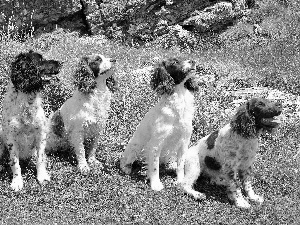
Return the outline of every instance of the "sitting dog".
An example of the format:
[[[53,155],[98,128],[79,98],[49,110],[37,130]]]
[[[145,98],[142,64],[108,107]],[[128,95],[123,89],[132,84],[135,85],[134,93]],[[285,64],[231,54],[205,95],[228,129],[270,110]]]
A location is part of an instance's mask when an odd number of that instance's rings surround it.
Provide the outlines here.
[[[96,152],[101,131],[104,129],[110,107],[111,95],[111,91],[115,91],[116,81],[112,78],[114,65],[115,60],[99,55],[92,55],[81,58],[77,69],[74,76],[74,83],[77,88],[72,97],[67,100],[58,111],[55,112],[51,117],[51,132],[49,136],[49,142],[46,148],[59,148],[59,145],[63,143],[63,146],[66,143],[74,148],[78,164],[78,168],[80,172],[85,173],[89,172],[90,168],[88,164],[101,166],[100,162],[96,159]],[[87,160],[86,160],[86,152],[87,154]]]
[[[147,175],[150,180],[152,190],[159,191],[163,189],[163,185],[160,180],[159,175],[159,163],[167,163],[174,164],[173,160],[177,158],[177,182],[182,181],[184,174],[184,155],[188,147],[192,130],[192,122],[194,111],[194,97],[193,93],[198,90],[198,86],[193,77],[192,71],[195,69],[195,62],[189,60],[183,61],[175,58],[171,58],[158,64],[151,78],[151,88],[158,93],[161,97],[160,101],[152,108],[148,112],[138,126],[133,136],[129,142],[124,152],[120,161],[120,168],[127,174],[131,174],[132,164],[139,156],[146,158],[146,162],[148,167],[147,171]]]
[[[256,154],[258,150],[258,140],[259,136],[262,131],[270,131],[278,126],[280,122],[276,116],[280,115],[282,111],[282,105],[278,102],[274,103],[262,98],[253,98],[240,107],[229,124],[199,140],[197,144],[189,149],[186,156],[185,167],[185,176],[182,184],[183,190],[197,199],[205,198],[204,194],[198,192],[193,189],[193,185],[196,181],[201,172],[209,176],[213,182],[227,186],[228,194],[229,199],[235,202],[238,207],[245,208],[251,207],[247,200],[242,195],[239,180],[248,198],[252,201],[259,203],[263,203],[263,197],[255,194],[252,188],[251,183],[252,166],[254,162]]]
[[[45,152],[46,136],[48,131],[47,120],[42,105],[42,100],[40,92],[43,88],[44,82],[49,81],[50,75],[57,74],[61,67],[60,62],[52,60],[45,60],[40,54],[31,50],[27,53],[22,53],[17,56],[11,66],[11,72],[9,85],[3,101],[2,123],[3,127],[3,141],[7,150],[8,150],[10,159],[9,163],[12,169],[13,177],[11,187],[14,191],[20,191],[23,187],[23,180],[21,174],[21,169],[19,163],[19,159],[30,158],[36,154],[37,158],[37,179],[41,184],[45,181],[49,181],[50,177],[47,172],[46,167],[46,159]],[[5,148],[0,148],[0,158],[2,155]]]

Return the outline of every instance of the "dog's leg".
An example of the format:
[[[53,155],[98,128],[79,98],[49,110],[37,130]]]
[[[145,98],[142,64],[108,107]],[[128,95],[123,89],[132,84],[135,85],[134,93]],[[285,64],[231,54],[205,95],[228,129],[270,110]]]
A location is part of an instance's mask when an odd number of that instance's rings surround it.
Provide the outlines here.
[[[158,138],[153,138],[152,137],[145,147],[145,151],[147,155],[147,165],[148,169],[147,171],[147,175],[150,180],[151,189],[155,191],[159,191],[163,189],[164,187],[159,177],[159,160],[162,146],[163,140],[158,140]]]
[[[240,170],[239,173],[240,178],[244,189],[246,193],[246,194],[250,200],[259,204],[262,204],[264,200],[262,196],[255,194],[253,189],[252,186],[251,182],[252,178],[251,176],[252,172],[252,168],[250,166],[248,169],[244,170]]]
[[[148,142],[146,145],[144,150],[147,158],[147,176],[150,180],[151,189],[155,191],[159,191],[163,189],[164,187],[162,183],[159,178],[159,160],[161,152],[165,139],[166,135],[153,135],[153,136]]]
[[[199,176],[201,171],[199,158],[198,153],[196,146],[195,146],[191,148],[190,148],[186,155],[185,160],[184,172],[185,174],[184,178],[180,185],[181,185],[183,189],[187,194],[191,195],[196,199],[205,199],[205,195],[201,193],[194,190],[193,186]]]
[[[76,155],[78,164],[77,166],[78,170],[82,173],[88,173],[90,170],[85,157],[84,140],[83,136],[81,131],[76,131],[74,130],[70,136],[70,140],[72,145],[75,150]]]
[[[226,177],[228,185],[227,190],[228,198],[234,202],[237,207],[242,208],[250,208],[250,204],[248,202],[243,196],[241,192],[241,190],[238,184],[238,179],[237,181],[236,175],[234,171],[228,168],[224,171],[229,171],[229,172],[225,174],[227,175]]]
[[[47,133],[42,131],[39,132],[42,133],[38,136],[36,141],[37,145],[37,162],[36,166],[37,172],[37,179],[41,185],[42,183],[43,185],[44,181],[50,181],[50,177],[47,171],[46,166],[46,156],[45,152],[46,142]]]
[[[21,173],[21,169],[19,163],[19,151],[17,147],[18,146],[16,142],[14,140],[12,135],[11,134],[7,141],[7,146],[9,153],[10,157],[10,161],[9,162],[13,175],[12,184],[11,182],[11,187],[14,191],[18,191],[22,189],[23,187],[23,181]]]
[[[143,149],[145,144],[148,140],[146,140],[144,136],[141,134],[143,134],[142,130],[137,130],[134,134],[134,135],[129,142],[124,151],[120,160],[120,167],[124,173],[129,174],[131,173],[132,169],[132,164],[137,158]]]
[[[185,160],[186,154],[188,150],[188,148],[189,140],[184,140],[179,147],[177,151],[177,171],[176,169],[177,175],[177,182],[178,184],[182,183],[182,182],[184,178],[184,172]]]
[[[96,166],[100,168],[103,168],[102,164],[96,158],[96,153],[98,145],[99,137],[99,136],[97,137],[93,137],[87,138],[89,139],[85,141],[85,146],[88,153],[88,161],[89,165],[94,166]]]

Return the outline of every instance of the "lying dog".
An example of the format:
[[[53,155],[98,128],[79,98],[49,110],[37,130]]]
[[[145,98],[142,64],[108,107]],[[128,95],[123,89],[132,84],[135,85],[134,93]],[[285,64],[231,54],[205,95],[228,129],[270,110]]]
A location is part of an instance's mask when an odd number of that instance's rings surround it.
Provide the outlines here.
[[[3,114],[2,118],[3,130],[3,141],[9,152],[10,164],[12,170],[13,176],[11,187],[14,191],[20,191],[23,187],[23,180],[21,174],[21,169],[19,163],[19,159],[29,158],[37,154],[37,179],[41,184],[45,181],[49,181],[50,177],[46,169],[46,157],[45,152],[46,136],[48,131],[47,120],[42,105],[42,100],[40,92],[43,88],[45,81],[49,80],[49,75],[57,74],[61,67],[60,62],[52,60],[45,60],[41,54],[31,51],[27,53],[22,53],[17,56],[11,66],[11,72],[9,85],[3,101]],[[3,148],[0,148],[0,158],[3,153]]]
[[[273,103],[266,99],[260,98],[253,98],[240,107],[237,111],[231,122],[224,127],[199,140],[197,144],[189,149],[186,156],[185,167],[185,176],[182,184],[183,190],[197,199],[205,198],[204,194],[198,192],[193,189],[193,185],[196,181],[201,172],[207,175],[217,184],[227,185],[228,191],[228,196],[238,207],[245,208],[249,208],[251,204],[242,196],[239,181],[240,180],[247,196],[250,200],[259,203],[263,203],[263,197],[254,193],[251,184],[251,178],[252,168],[258,148],[258,137],[263,130],[270,131],[279,125],[279,121],[275,117],[281,114],[282,110],[282,103]]]
[[[78,163],[78,167],[79,171],[85,173],[90,170],[88,163],[91,165],[100,165],[100,162],[96,158],[96,152],[100,135],[104,128],[107,120],[110,107],[111,95],[111,90],[115,90],[115,81],[112,77],[115,60],[99,55],[92,55],[90,56],[82,57],[80,61],[74,77],[74,83],[77,88],[72,97],[67,100],[58,111],[55,112],[51,117],[51,134],[50,132],[47,148],[54,148],[58,149],[66,143],[71,145],[75,150]],[[87,161],[85,154],[87,153]]]
[[[131,173],[132,163],[140,156],[145,156],[148,168],[147,174],[150,180],[152,190],[160,191],[163,187],[159,177],[159,163],[168,163],[173,164],[172,160],[177,159],[177,181],[179,182],[183,179],[184,173],[184,155],[188,148],[192,131],[192,122],[194,111],[194,92],[199,88],[192,78],[193,74],[192,72],[195,68],[195,62],[190,60],[182,61],[175,58],[171,58],[162,62],[157,66],[151,79],[151,86],[161,97],[160,101],[152,108],[148,112],[138,126],[133,136],[130,140],[126,148],[120,161],[120,168],[127,174]]]

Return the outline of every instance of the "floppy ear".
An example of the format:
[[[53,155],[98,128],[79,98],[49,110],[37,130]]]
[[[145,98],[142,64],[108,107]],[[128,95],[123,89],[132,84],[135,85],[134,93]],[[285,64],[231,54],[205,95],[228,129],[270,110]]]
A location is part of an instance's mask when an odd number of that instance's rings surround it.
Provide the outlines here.
[[[195,78],[191,77],[193,78],[189,78],[184,84],[184,87],[188,89],[188,90],[192,92],[196,92],[199,91],[199,85]]]
[[[230,122],[232,129],[240,135],[246,138],[252,138],[256,137],[257,133],[256,125],[254,116],[250,115],[249,110],[249,102],[247,102],[247,103],[239,107],[231,122]]]
[[[74,75],[74,85],[82,92],[87,93],[91,91],[92,89],[96,87],[96,83],[94,74],[88,64],[89,60],[89,58],[87,57],[83,57],[80,61]]]
[[[22,92],[28,93],[32,91],[37,91],[41,90],[43,86],[42,83],[42,79],[39,73],[39,69],[37,67],[32,61],[30,57],[25,53],[20,53],[11,64],[11,75],[10,77],[13,84],[16,89],[17,90],[24,91]]]
[[[164,62],[158,65],[158,66],[155,70],[152,76],[150,84],[152,89],[156,91],[159,95],[167,94],[170,95],[174,93],[175,84],[174,80],[171,76],[167,71],[165,67]]]
[[[112,76],[110,78],[109,76],[106,80],[106,84],[109,90],[113,93],[118,90],[118,84],[116,79]]]

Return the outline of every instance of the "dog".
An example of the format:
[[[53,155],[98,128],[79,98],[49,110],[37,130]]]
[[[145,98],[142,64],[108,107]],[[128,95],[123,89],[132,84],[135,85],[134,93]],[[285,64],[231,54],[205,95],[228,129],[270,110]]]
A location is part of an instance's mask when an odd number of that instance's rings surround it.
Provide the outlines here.
[[[278,117],[282,111],[282,104],[279,102],[272,102],[263,98],[253,98],[238,108],[238,109],[231,122],[219,130],[212,133],[199,140],[197,144],[189,149],[186,155],[185,168],[185,176],[182,185],[185,192],[191,195],[196,199],[204,199],[205,195],[194,190],[193,186],[200,174],[202,172],[210,177],[212,182],[227,186],[227,192],[229,199],[233,201],[239,208],[250,208],[249,202],[245,199],[241,193],[240,182],[246,194],[250,200],[260,204],[263,202],[263,197],[255,194],[251,184],[252,168],[259,145],[259,136],[264,131],[270,131],[279,126],[280,121]]]
[[[137,128],[124,151],[120,160],[120,167],[126,174],[130,174],[132,169],[132,163],[140,156],[146,158],[147,168],[147,175],[150,180],[151,190],[161,191],[164,187],[159,178],[159,164],[168,163],[177,169],[177,182],[182,181],[184,174],[184,155],[187,150],[192,132],[192,122],[194,111],[194,92],[198,90],[198,85],[195,79],[193,71],[197,68],[195,62],[190,60],[182,60],[175,58],[170,58],[159,63],[154,70],[154,72],[151,76],[150,86],[161,97],[158,103],[154,107],[149,110]],[[177,158],[177,166],[175,161]]]
[[[78,66],[74,75],[74,84],[76,89],[72,97],[67,100],[50,118],[51,122],[51,130],[49,138],[50,142],[47,146],[47,148],[59,148],[59,145],[66,146],[65,143],[74,148],[78,164],[77,167],[81,173],[86,173],[90,171],[90,166],[87,164],[102,166],[100,162],[96,158],[96,152],[100,135],[105,126],[109,111],[112,94],[117,88],[116,80],[112,77],[114,73],[114,65],[116,60],[105,57],[99,54],[94,54],[89,56],[85,56],[80,59]]]
[[[17,55],[11,65],[10,81],[3,102],[2,122],[3,128],[3,142],[9,153],[9,162],[13,175],[11,187],[15,191],[20,191],[23,187],[23,182],[19,160],[29,158],[36,155],[37,159],[36,167],[37,169],[37,179],[41,185],[46,181],[50,181],[50,177],[46,169],[46,158],[45,151],[46,137],[48,130],[47,120],[43,109],[42,98],[40,92],[43,88],[44,84],[54,75],[59,73],[61,66],[59,61],[44,59],[42,55],[31,50],[28,52]],[[0,148],[0,158],[4,152],[4,148]]]

